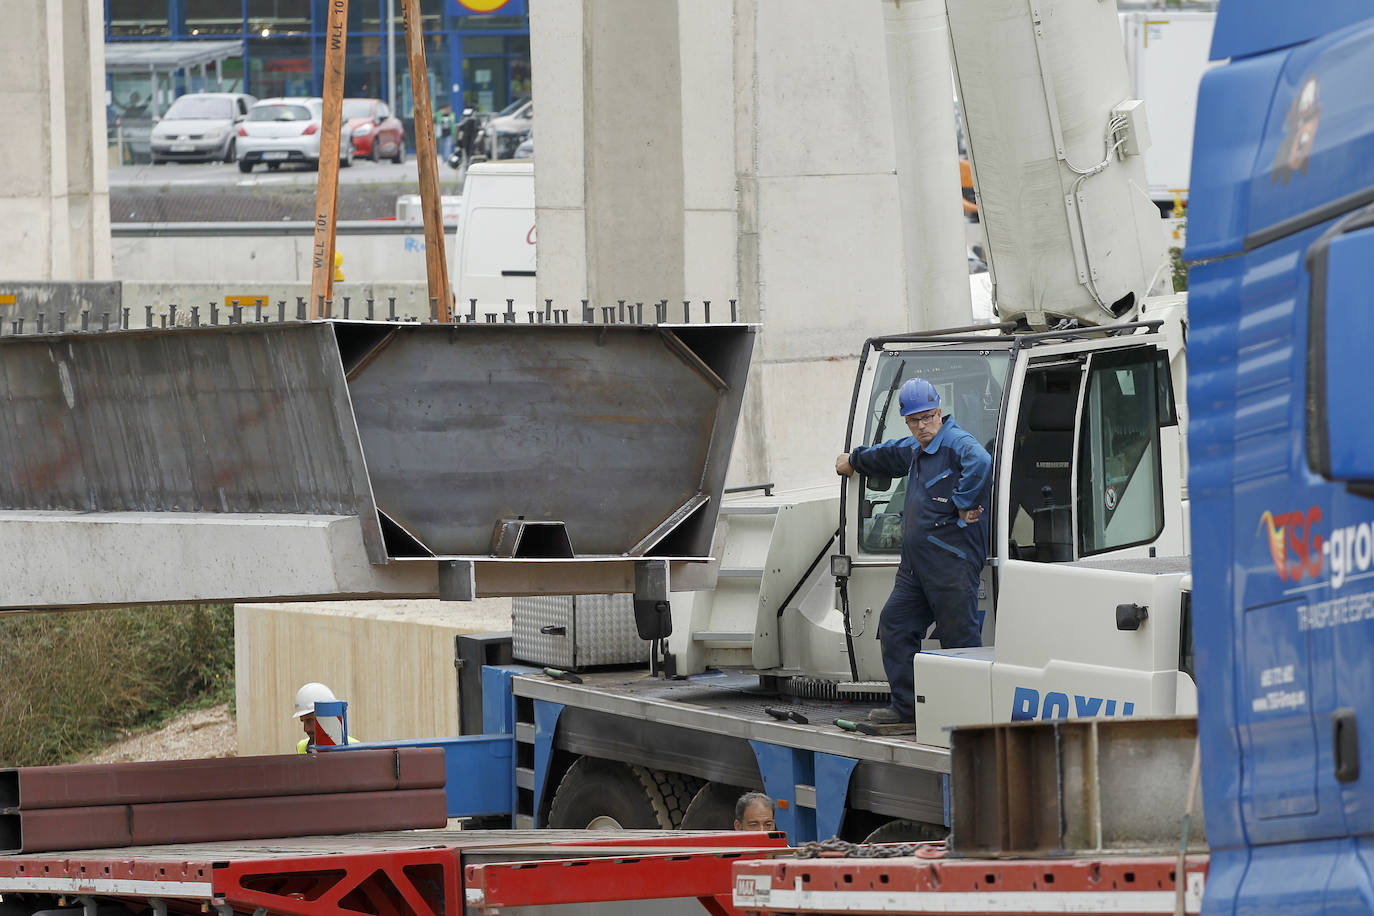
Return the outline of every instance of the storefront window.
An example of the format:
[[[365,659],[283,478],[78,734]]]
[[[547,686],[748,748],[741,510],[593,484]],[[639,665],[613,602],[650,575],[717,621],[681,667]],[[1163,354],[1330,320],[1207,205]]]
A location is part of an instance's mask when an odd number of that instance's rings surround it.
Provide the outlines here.
[[[169,34],[168,0],[109,0],[108,9],[109,20],[108,27],[110,36],[131,37],[165,36]]]
[[[248,44],[250,92],[259,98],[274,97],[304,97],[313,95],[313,78],[310,46],[308,39],[251,39]]]
[[[242,35],[244,24],[240,7],[227,5],[219,0],[182,0],[184,18],[183,29],[185,33],[192,36],[221,35]]]
[[[248,33],[261,35],[265,28],[269,35],[277,35],[308,34],[311,28],[311,20],[309,0],[247,0]]]
[[[494,112],[499,111],[518,99],[531,97],[532,85],[528,38],[523,36],[467,36],[463,37],[462,87],[464,107],[474,107],[481,111]]]
[[[381,53],[384,40],[374,35],[350,36],[345,69],[345,87],[344,92],[347,97],[382,98],[383,73],[386,63]],[[407,63],[405,57],[397,57],[397,67],[406,67]]]

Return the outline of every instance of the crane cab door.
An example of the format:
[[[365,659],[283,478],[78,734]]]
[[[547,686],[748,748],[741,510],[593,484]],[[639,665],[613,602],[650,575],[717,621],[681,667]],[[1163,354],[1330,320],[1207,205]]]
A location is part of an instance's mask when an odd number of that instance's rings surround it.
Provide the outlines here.
[[[1011,448],[1004,450],[993,553],[1001,557],[1039,562],[1065,561],[1104,555],[1177,555],[1183,548],[1177,418],[1166,350],[1157,345],[1113,345],[1088,350],[1059,347],[1024,352],[1024,371],[1016,412],[1007,419]]]

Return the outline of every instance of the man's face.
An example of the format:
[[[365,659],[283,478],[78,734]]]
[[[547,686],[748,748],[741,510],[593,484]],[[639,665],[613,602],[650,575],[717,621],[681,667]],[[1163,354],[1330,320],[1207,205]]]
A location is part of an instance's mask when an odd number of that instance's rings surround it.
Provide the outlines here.
[[[312,713],[307,713],[300,718],[305,735],[313,740],[315,732],[315,715]]]
[[[941,412],[939,408],[925,411],[905,416],[904,420],[913,437],[923,446],[929,445],[941,427]]]
[[[743,831],[772,831],[776,829],[773,811],[761,802],[755,801],[746,808],[743,819],[735,822],[736,829]]]

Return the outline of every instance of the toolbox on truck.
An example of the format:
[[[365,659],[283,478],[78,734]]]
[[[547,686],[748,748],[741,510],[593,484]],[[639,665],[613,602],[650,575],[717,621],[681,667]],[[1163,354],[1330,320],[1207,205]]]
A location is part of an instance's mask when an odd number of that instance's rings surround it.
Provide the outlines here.
[[[635,623],[632,594],[603,595],[517,597],[512,599],[513,637],[512,649],[514,657],[522,661],[568,669],[648,662],[650,643],[640,638]]]

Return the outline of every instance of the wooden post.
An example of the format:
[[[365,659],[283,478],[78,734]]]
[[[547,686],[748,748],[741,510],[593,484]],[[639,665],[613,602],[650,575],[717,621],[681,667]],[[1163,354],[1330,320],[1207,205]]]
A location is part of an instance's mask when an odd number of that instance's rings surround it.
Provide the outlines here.
[[[441,322],[452,322],[453,312],[446,262],[444,232],[438,174],[437,151],[421,21],[419,0],[402,0],[403,18],[414,103],[414,120],[421,203],[425,232],[428,289],[430,298],[437,301],[436,319]]]
[[[308,313],[311,319],[326,317],[321,306],[322,300],[331,299],[334,267],[338,182],[342,122],[341,109],[346,53],[348,14],[348,0],[328,0],[325,67],[323,85],[323,101],[312,257],[311,290]]]

